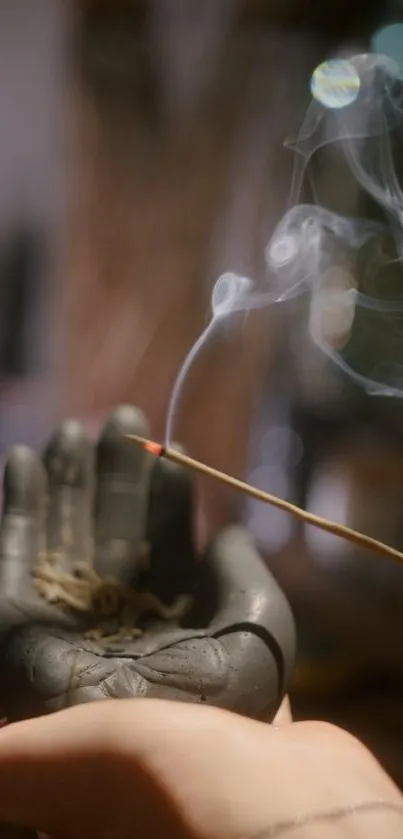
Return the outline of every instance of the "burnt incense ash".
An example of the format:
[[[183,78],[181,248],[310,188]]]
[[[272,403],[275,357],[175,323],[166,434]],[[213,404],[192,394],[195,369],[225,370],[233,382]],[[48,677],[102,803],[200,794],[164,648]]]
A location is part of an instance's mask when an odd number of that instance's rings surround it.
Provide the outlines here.
[[[48,553],[40,557],[33,573],[35,591],[50,604],[61,606],[70,612],[86,616],[96,626],[87,631],[86,636],[89,640],[109,642],[119,640],[131,640],[142,635],[142,630],[138,624],[142,618],[152,616],[164,621],[178,621],[183,618],[192,605],[192,599],[186,595],[180,595],[172,605],[164,604],[156,595],[149,591],[137,591],[131,587],[121,583],[111,576],[102,577],[95,570],[90,562],[77,562],[73,564],[72,572],[68,573],[60,569],[60,556],[56,553]],[[148,545],[144,544],[141,551],[148,556]]]

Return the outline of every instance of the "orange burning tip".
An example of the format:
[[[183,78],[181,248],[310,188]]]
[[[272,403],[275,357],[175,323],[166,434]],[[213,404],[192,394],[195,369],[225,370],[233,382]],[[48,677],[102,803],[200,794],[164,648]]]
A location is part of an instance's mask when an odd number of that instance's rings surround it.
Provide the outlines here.
[[[145,450],[156,456],[162,456],[164,449],[162,445],[152,441],[147,441],[144,445]]]
[[[144,448],[148,452],[158,457],[163,456],[164,452],[164,447],[158,443],[136,435],[127,435],[131,440]]]

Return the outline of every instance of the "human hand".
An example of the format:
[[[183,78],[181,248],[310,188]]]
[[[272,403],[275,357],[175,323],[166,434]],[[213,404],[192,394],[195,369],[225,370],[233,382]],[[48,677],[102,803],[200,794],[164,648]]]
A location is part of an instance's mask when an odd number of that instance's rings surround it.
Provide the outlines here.
[[[364,746],[348,734],[328,724],[312,722],[294,723],[277,718],[272,726],[218,709],[158,700],[135,699],[83,705],[32,720],[13,724],[0,731],[0,821],[41,831],[55,839],[154,839],[278,839],[295,835],[295,839],[362,839],[397,839],[403,835],[403,800],[399,791]]]

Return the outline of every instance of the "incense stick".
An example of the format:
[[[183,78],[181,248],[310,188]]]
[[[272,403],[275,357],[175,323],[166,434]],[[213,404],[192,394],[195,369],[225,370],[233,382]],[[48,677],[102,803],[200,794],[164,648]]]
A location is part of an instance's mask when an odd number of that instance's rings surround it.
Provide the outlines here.
[[[132,442],[141,446],[147,451],[158,457],[163,457],[187,468],[225,484],[236,491],[242,492],[251,497],[275,507],[310,525],[348,541],[358,547],[394,561],[403,564],[403,553],[393,547],[344,525],[336,523],[306,511],[291,503],[226,474],[171,448],[166,448],[159,444],[136,435],[126,435]]]

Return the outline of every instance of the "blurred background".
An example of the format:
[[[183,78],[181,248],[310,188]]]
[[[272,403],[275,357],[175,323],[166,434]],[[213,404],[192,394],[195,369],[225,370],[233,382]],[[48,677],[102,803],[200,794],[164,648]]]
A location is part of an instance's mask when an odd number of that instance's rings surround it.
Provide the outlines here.
[[[218,275],[229,269],[265,282],[264,248],[287,206],[294,155],[284,147],[284,139],[297,133],[311,99],[310,80],[315,67],[330,57],[381,50],[403,61],[403,2],[268,0],[1,0],[0,15],[0,453],[17,440],[40,446],[60,416],[78,415],[95,435],[105,412],[117,402],[137,403],[149,416],[155,437],[162,437],[170,391],[182,359],[208,320],[212,287]],[[192,455],[318,513],[341,521],[403,549],[403,408],[399,400],[369,396],[329,362],[309,338],[301,300],[262,311],[220,328],[201,354],[183,391],[174,434]],[[343,542],[295,523],[284,514],[230,495],[220,486],[201,485],[203,539],[228,520],[243,518],[293,605],[299,629],[298,661],[291,693],[296,716],[316,715],[340,723],[364,739],[403,788],[403,648],[399,647],[403,617],[403,569],[360,553]],[[326,148],[316,162],[315,182],[343,214],[363,213],[363,196],[333,148]]]

